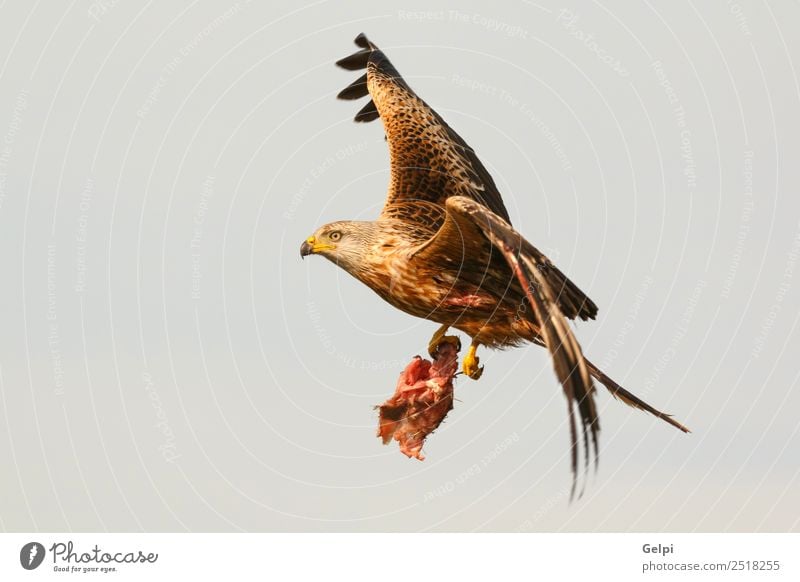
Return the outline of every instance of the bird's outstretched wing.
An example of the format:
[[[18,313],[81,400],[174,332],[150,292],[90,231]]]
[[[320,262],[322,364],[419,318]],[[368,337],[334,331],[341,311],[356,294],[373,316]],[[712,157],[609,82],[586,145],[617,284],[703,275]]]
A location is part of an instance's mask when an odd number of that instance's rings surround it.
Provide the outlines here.
[[[585,462],[588,469],[589,457],[593,455],[596,463],[598,452],[597,437],[599,429],[598,415],[594,399],[595,388],[585,358],[560,306],[557,291],[552,285],[552,277],[547,275],[556,269],[545,256],[513,229],[509,223],[472,199],[456,196],[447,199],[445,221],[437,235],[419,250],[420,259],[434,259],[434,255],[444,255],[456,259],[477,254],[486,241],[499,251],[521,286],[533,310],[534,319],[539,328],[542,343],[550,352],[557,378],[561,382],[567,401],[571,443],[571,460],[574,494],[579,460],[579,425],[581,430]]]
[[[356,99],[369,96],[370,100],[355,116],[355,121],[368,122],[380,117],[384,125],[391,158],[391,179],[384,213],[391,213],[393,206],[409,201],[425,201],[443,205],[449,196],[463,196],[477,201],[508,222],[509,216],[495,183],[470,146],[430,107],[412,90],[384,54],[361,33],[354,41],[362,49],[336,63],[347,70],[367,69],[365,73],[337,95],[342,99]]]
[[[571,445],[571,465],[573,476],[573,495],[576,487],[579,461],[579,442],[583,442],[584,457],[588,468],[590,455],[597,463],[599,422],[594,396],[596,391],[592,378],[604,385],[614,396],[630,406],[650,413],[684,432],[690,430],[669,415],[658,410],[622,387],[584,357],[581,349],[566,319],[563,292],[559,294],[562,279],[552,274],[560,272],[547,257],[526,240],[507,222],[480,204],[468,198],[455,196],[448,199],[445,206],[446,214],[444,222],[437,234],[417,250],[420,259],[438,263],[443,256],[453,260],[466,259],[483,253],[482,247],[487,242],[499,252],[524,291],[526,297],[533,309],[533,321],[538,327],[539,343],[547,348],[551,355],[556,375],[562,386],[567,400]],[[579,426],[583,437],[578,437]]]
[[[366,69],[366,73],[338,94],[341,99],[354,99],[369,96],[369,102],[355,117],[355,121],[370,121],[380,117],[384,125],[391,156],[391,181],[383,213],[408,222],[411,227],[424,226],[426,231],[435,232],[440,225],[443,213],[421,202],[431,202],[443,208],[450,196],[462,196],[479,203],[510,224],[509,216],[495,183],[472,149],[439,115],[414,93],[383,53],[361,33],[354,41],[362,49],[336,63],[347,70]],[[564,315],[571,319],[594,319],[598,310],[594,302],[531,245],[530,252],[538,257],[541,276],[546,277],[555,293]]]

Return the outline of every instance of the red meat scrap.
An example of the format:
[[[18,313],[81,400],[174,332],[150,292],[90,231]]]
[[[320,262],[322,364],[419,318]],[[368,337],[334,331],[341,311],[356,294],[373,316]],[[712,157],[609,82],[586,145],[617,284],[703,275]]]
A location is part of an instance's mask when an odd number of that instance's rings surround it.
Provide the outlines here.
[[[377,435],[382,438],[384,444],[389,444],[392,439],[398,441],[401,453],[421,460],[425,458],[421,452],[426,439],[442,422],[453,407],[454,388],[453,382],[458,366],[458,347],[449,342],[444,342],[439,345],[433,361],[417,356],[410,362],[400,375],[394,395],[379,407],[379,426]]]

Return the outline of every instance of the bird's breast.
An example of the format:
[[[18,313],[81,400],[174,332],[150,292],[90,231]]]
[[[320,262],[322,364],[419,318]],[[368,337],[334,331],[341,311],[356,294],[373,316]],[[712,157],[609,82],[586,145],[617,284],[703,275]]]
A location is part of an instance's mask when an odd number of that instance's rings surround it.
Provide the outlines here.
[[[463,316],[465,310],[490,311],[497,306],[497,298],[486,288],[482,288],[459,276],[462,270],[458,266],[431,265],[429,261],[419,260],[410,252],[397,251],[383,254],[370,271],[370,281],[364,281],[390,304],[415,316],[438,320],[447,319],[447,313]]]

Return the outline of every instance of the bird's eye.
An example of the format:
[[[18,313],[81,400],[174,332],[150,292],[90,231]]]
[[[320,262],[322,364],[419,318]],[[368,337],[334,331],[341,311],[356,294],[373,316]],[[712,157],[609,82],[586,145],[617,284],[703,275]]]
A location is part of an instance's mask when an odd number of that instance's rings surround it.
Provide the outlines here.
[[[329,239],[334,242],[336,242],[340,240],[342,235],[340,231],[334,231],[329,234]]]

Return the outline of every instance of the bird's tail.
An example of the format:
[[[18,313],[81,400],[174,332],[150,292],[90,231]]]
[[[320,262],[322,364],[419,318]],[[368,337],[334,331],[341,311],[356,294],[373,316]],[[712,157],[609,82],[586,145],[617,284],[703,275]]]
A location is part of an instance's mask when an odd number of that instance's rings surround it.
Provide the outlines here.
[[[609,377],[595,365],[587,359],[583,359],[591,375],[608,389],[614,397],[619,399],[628,405],[638,409],[646,411],[663,420],[682,431],[686,433],[691,432],[688,428],[676,420],[670,415],[662,412],[653,407],[635,395],[625,389]]]

